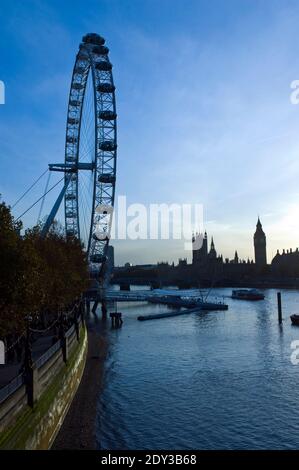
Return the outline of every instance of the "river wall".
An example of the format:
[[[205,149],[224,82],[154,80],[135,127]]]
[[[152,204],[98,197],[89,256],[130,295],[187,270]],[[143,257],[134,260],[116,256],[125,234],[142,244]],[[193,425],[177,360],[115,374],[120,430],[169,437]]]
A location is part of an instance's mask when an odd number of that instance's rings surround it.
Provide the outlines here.
[[[55,344],[40,358],[36,362],[33,367],[29,385],[22,375],[18,376],[6,387],[0,390],[0,449],[16,449],[41,450],[50,448],[62,424],[80,383],[85,365],[87,353],[87,332],[85,326],[80,322],[77,328],[73,325],[66,334],[64,341],[60,341]]]

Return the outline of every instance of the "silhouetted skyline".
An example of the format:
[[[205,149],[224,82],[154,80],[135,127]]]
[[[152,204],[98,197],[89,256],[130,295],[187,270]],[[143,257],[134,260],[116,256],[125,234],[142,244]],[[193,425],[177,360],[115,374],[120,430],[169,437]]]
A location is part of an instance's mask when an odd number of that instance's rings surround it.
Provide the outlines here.
[[[4,200],[12,204],[20,194],[46,167],[49,161],[59,161],[63,158],[67,99],[74,54],[78,41],[86,31],[96,31],[106,37],[110,46],[117,93],[119,155],[117,177],[117,195],[126,194],[129,202],[203,203],[204,207],[205,227],[209,233],[213,233],[219,251],[232,258],[236,247],[241,258],[252,257],[252,231],[259,213],[267,236],[268,259],[272,259],[278,249],[297,247],[299,202],[297,185],[299,134],[299,107],[290,103],[290,83],[299,77],[299,62],[294,49],[298,33],[299,7],[297,2],[249,1],[212,2],[132,1],[90,1],[87,7],[81,2],[73,9],[73,2],[45,1],[41,3],[31,0],[26,2],[1,2],[0,78],[6,85],[6,104],[0,107],[1,160],[0,167],[1,194]],[[126,262],[154,262],[160,259],[171,260],[186,256],[182,241],[136,241],[114,242],[117,265]],[[36,215],[32,214],[24,221],[28,225],[36,222]],[[45,201],[50,209],[54,196]]]

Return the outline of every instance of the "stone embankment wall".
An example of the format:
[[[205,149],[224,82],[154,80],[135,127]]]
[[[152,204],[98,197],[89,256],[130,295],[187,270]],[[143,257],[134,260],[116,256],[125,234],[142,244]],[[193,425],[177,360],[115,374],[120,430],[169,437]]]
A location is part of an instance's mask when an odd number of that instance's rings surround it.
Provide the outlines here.
[[[57,342],[34,364],[31,372],[30,383],[26,383],[22,376],[16,377],[12,383],[7,386],[5,390],[0,389],[0,449],[49,449],[53,442],[62,424],[74,396],[80,383],[84,370],[87,352],[87,332],[83,324],[79,323],[77,327],[72,326],[65,336],[64,340]]]

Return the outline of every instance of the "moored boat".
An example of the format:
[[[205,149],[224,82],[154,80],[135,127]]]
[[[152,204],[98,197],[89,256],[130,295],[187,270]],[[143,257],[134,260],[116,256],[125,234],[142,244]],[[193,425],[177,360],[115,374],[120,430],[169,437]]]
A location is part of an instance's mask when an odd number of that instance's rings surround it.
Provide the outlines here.
[[[294,314],[290,316],[290,318],[292,322],[293,325],[295,325],[299,326],[299,314]]]
[[[230,296],[234,299],[245,300],[263,300],[265,296],[264,295],[264,294],[256,289],[238,289],[232,291],[232,296]]]

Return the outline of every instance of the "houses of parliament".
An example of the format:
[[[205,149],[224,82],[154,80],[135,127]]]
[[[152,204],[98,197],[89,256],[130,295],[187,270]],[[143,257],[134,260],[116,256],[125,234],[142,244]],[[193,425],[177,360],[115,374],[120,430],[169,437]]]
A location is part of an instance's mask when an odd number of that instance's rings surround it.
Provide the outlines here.
[[[203,235],[197,232],[192,238],[192,265],[200,269],[204,270],[210,267],[214,267],[221,264],[239,266],[238,270],[240,271],[242,266],[244,271],[244,264],[254,266],[255,270],[263,271],[267,266],[266,241],[266,236],[264,232],[259,217],[258,219],[253,239],[254,245],[255,261],[249,259],[245,260],[240,259],[236,250],[233,260],[226,258],[224,260],[222,255],[218,255],[215,246],[213,236],[211,240],[210,249],[208,247],[208,237],[206,231]]]
[[[281,254],[278,249],[271,263],[267,264],[266,236],[259,218],[258,219],[255,232],[253,236],[254,254],[254,260],[244,260],[240,259],[236,250],[233,260],[229,260],[228,258],[224,259],[222,255],[218,255],[215,246],[213,238],[211,240],[210,249],[208,246],[208,237],[206,231],[203,235],[196,233],[192,239],[192,263],[194,274],[198,274],[200,278],[205,277],[212,279],[213,275],[218,278],[227,279],[245,279],[247,280],[259,278],[269,279],[283,277],[287,277],[294,278],[299,277],[299,251],[297,247],[295,250],[283,250]],[[180,260],[180,263],[184,262],[184,260]]]
[[[216,286],[279,287],[294,287],[299,288],[299,249],[278,251],[271,262],[267,263],[266,236],[259,218],[253,236],[254,260],[244,260],[239,258],[236,250],[233,259],[224,258],[217,252],[213,237],[209,245],[207,233],[201,234],[194,234],[192,240],[192,262],[188,264],[187,259],[179,259],[178,265],[163,262],[153,265],[139,265],[131,266],[129,263],[123,267],[115,268],[114,273],[114,279],[135,279],[141,284],[149,283],[154,287],[166,285],[175,285],[179,287],[206,286]]]

